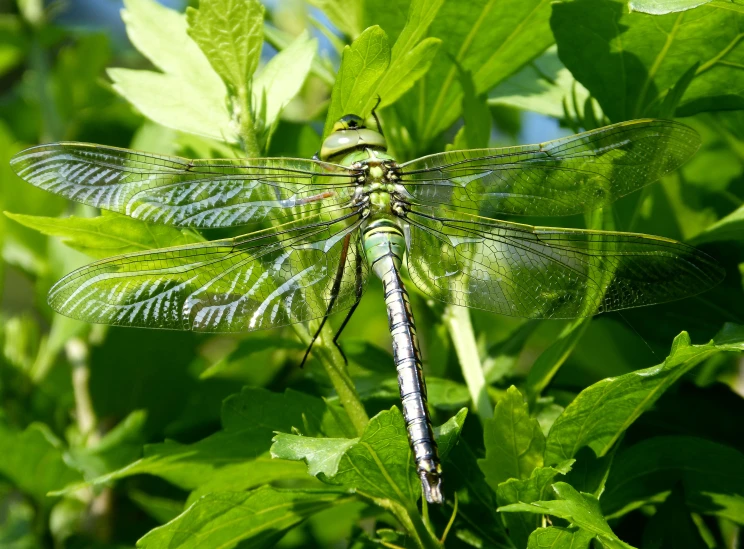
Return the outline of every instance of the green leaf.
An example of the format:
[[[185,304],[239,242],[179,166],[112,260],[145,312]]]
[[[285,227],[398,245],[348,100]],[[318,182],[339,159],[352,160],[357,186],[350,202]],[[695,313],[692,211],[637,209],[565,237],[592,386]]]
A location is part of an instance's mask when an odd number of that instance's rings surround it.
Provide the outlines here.
[[[462,408],[446,422],[440,426],[434,428],[434,433],[438,446],[440,458],[443,460],[447,458],[455,446],[459,441],[460,434],[464,425],[468,412],[467,408]]]
[[[708,227],[692,239],[692,243],[696,245],[709,242],[726,241],[740,241],[744,236],[744,205]]]
[[[425,119],[419,120],[421,138],[427,143],[451,125],[461,113],[462,93],[455,61],[464,69],[471,72],[477,93],[481,94],[489,91],[543,52],[554,41],[549,29],[551,2],[547,0],[479,0],[465,7],[459,2],[446,2],[440,10],[430,29],[430,36],[440,38],[443,42],[443,49],[450,55],[438,55],[422,83],[423,91],[421,100],[416,94],[416,102],[424,101],[419,110],[425,114]]]
[[[172,549],[185,549],[201,547],[212,547],[231,548],[242,542],[250,542],[250,548],[273,547],[286,532],[314,514],[329,508],[342,500],[343,495],[333,491],[285,491],[266,486],[250,492],[229,492],[205,495],[174,520],[163,526],[154,529],[138,541],[137,547],[159,549],[165,547]]]
[[[545,438],[537,421],[530,417],[528,407],[518,389],[512,385],[495,407],[494,417],[484,421],[484,441],[486,452],[486,458],[478,460],[478,465],[483,472],[489,485],[496,491],[499,484],[509,479],[528,479],[534,469],[543,465],[543,452],[545,445]]]
[[[196,232],[162,225],[143,222],[123,215],[107,212],[100,216],[92,218],[81,218],[72,216],[65,218],[47,217],[6,213],[4,215],[25,226],[36,230],[46,235],[60,237],[63,243],[72,248],[98,259],[126,253],[198,242],[202,242],[203,238]]]
[[[570,471],[573,460],[569,460],[555,467],[538,467],[533,470],[531,476],[527,479],[510,479],[498,485],[497,490],[497,500],[500,507],[516,503],[529,503],[545,499],[550,495],[551,485],[558,474],[565,475]],[[530,513],[507,513],[504,518],[510,537],[517,547],[525,547],[532,533],[541,523],[541,517]]]
[[[702,361],[722,351],[744,351],[744,328],[734,325],[727,325],[710,343],[702,345],[692,345],[688,333],[682,332],[674,341],[670,354],[662,364],[613,378],[605,379],[583,390],[554,423],[548,436],[545,451],[545,463],[552,464],[572,458],[581,447],[588,446],[600,457],[605,455],[626,429],[646,410],[680,377]]]
[[[334,25],[343,33],[353,38],[357,37],[362,33],[363,27],[361,22],[362,16],[363,4],[361,0],[309,0],[310,4],[321,9]]]
[[[542,515],[547,514],[568,520],[573,525],[593,534],[606,547],[628,549],[632,547],[619,539],[612,531],[604,518],[598,500],[593,495],[580,493],[566,483],[560,482],[552,485],[557,499],[549,501],[539,501],[531,503],[518,503],[499,508],[499,512],[528,512]]]
[[[581,113],[575,113],[572,108],[574,94],[578,104],[583,104],[589,95],[586,89],[574,79],[570,71],[561,63],[555,46],[551,46],[547,51],[490,91],[488,101],[489,105],[505,105],[542,114],[556,118],[562,118],[565,114],[564,105],[568,106],[570,115],[575,116]]]
[[[711,0],[631,0],[628,4],[630,11],[635,11],[655,15],[660,15],[689,10],[701,5],[707,4]]]
[[[395,406],[389,410],[381,412],[372,418],[360,439],[351,444],[347,441],[337,441],[331,443],[324,439],[304,440],[299,444],[295,436],[280,434],[275,437],[271,455],[284,459],[302,459],[309,465],[307,469],[323,473],[323,479],[373,498],[398,502],[407,508],[414,504],[420,493],[420,486],[407,436],[405,423],[399,410]],[[332,448],[336,444],[336,453]]]
[[[675,484],[680,483],[683,487],[687,505],[696,512],[721,516],[740,524],[744,524],[744,454],[730,447],[697,437],[679,436],[662,436],[648,439],[633,446],[618,455],[607,481],[607,488],[602,498],[603,508],[608,515],[619,516],[648,503],[658,502],[664,499]]]
[[[590,532],[580,529],[571,529],[556,527],[538,528],[530,535],[527,549],[589,549],[591,541],[595,536]]]
[[[343,116],[350,114],[365,116],[370,113],[363,111],[371,101],[375,93],[377,82],[385,73],[390,63],[390,49],[387,36],[379,26],[373,26],[366,29],[351,45],[344,48],[340,69],[332,93],[331,100],[325,124],[324,136],[329,134],[334,123]]]
[[[283,393],[272,393],[264,389],[245,388],[240,394],[233,395],[224,401],[222,411],[223,430],[192,444],[183,444],[173,441],[145,446],[143,458],[109,474],[95,478],[85,485],[97,485],[134,475],[147,474],[158,476],[186,490],[198,490],[199,496],[207,491],[246,489],[278,479],[307,477],[304,468],[295,464],[271,460],[268,455],[274,431],[291,431],[294,427],[309,434],[325,433],[334,437],[343,434],[351,428],[338,422],[344,418],[343,413],[333,413],[321,399],[290,390]],[[64,492],[74,491],[81,486],[70,486]]]
[[[258,67],[263,39],[263,27],[264,9],[261,3],[256,0],[200,0],[198,10],[190,7],[187,10],[188,34],[198,45],[215,71],[236,95],[246,94],[252,77]]]
[[[283,109],[300,91],[310,71],[317,48],[317,40],[310,38],[307,33],[302,33],[287,47],[271,58],[256,76],[253,82],[253,97],[254,105],[261,105],[265,101],[266,108],[263,123],[264,127],[271,127],[278,118]]]
[[[359,438],[347,439],[306,437],[288,434],[278,434],[273,440],[271,451],[272,457],[295,461],[305,461],[307,465],[307,472],[311,475],[316,476],[321,473],[329,478],[336,474],[341,459],[349,448],[359,442]]]
[[[401,30],[392,49],[390,65],[384,76],[378,84],[374,95],[379,95],[381,99],[380,108],[384,107],[393,103],[412,87],[416,81],[424,75],[428,70],[441,45],[441,40],[433,37],[425,38],[427,32],[443,4],[443,0],[412,0],[409,5],[405,25]],[[393,11],[389,5],[377,5],[378,11],[383,11],[391,15]],[[383,29],[387,31],[386,25],[381,25]],[[369,4],[364,7],[370,9]]]
[[[744,108],[744,73],[740,69],[744,56],[744,47],[739,30],[744,23],[744,14],[715,3],[699,7],[694,10],[658,16],[635,12],[629,13],[626,4],[619,0],[577,0],[555,3],[551,23],[561,61],[598,101],[606,115],[615,122],[648,116],[658,116],[662,96],[677,83],[694,63],[700,63],[676,110],[677,116],[685,116],[704,111]]]
[[[612,466],[617,449],[620,445],[614,445],[612,450],[603,457],[597,457],[589,447],[582,448],[576,455],[576,462],[567,476],[565,481],[581,492],[590,493],[599,499],[604,492],[608,476]]]
[[[460,70],[460,82],[463,89],[463,104],[462,106],[464,123],[464,140],[465,148],[475,149],[488,147],[491,133],[491,117],[490,110],[485,100],[485,95],[478,95],[473,82],[471,73],[465,70]]]
[[[19,432],[0,422],[0,456],[0,473],[14,483],[19,489],[33,497],[39,506],[45,507],[54,502],[47,497],[47,493],[73,482],[81,480],[81,475],[65,463],[61,443],[46,425],[38,423],[31,424],[25,431]]]
[[[693,520],[685,503],[684,492],[681,485],[676,484],[670,495],[649,520],[644,530],[642,548],[647,549],[672,549],[683,546],[687,549],[707,549],[708,545],[703,539],[697,526]]]
[[[182,14],[162,6],[154,0],[126,0],[122,16],[130,39],[137,49],[163,71],[163,73],[116,68],[108,69],[108,73],[114,83],[114,89],[150,119],[166,127],[234,143],[237,139],[225,101],[227,89],[197,45],[188,35],[186,20]]]
[[[8,549],[37,549],[43,546],[34,531],[34,520],[36,513],[34,507],[30,501],[19,496],[17,492],[8,485],[2,484],[0,488],[0,508],[3,514],[3,519],[0,523],[0,547]]]
[[[591,317],[586,317],[568,323],[551,345],[538,356],[528,374],[526,382],[526,390],[529,397],[532,401],[542,393],[568,358],[586,331],[591,322]]]
[[[163,524],[174,519],[183,512],[184,508],[183,502],[181,501],[151,495],[141,491],[135,490],[130,490],[127,494],[130,499],[159,523]]]

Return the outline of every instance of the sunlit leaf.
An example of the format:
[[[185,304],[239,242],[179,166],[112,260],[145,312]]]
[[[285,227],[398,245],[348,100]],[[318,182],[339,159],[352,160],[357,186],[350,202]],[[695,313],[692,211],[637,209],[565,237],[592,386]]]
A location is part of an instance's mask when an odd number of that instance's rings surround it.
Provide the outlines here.
[[[600,457],[606,454],[626,429],[646,410],[676,381],[685,373],[704,360],[722,351],[744,351],[744,329],[730,324],[717,337],[705,345],[692,345],[688,334],[684,332],[675,339],[670,354],[662,364],[614,378],[607,378],[583,390],[556,421],[548,435],[545,452],[545,463],[552,464],[572,458],[581,447],[588,446]]]
[[[530,503],[518,503],[498,508],[502,512],[529,512],[539,514],[547,514],[568,520],[573,525],[593,534],[606,547],[613,549],[631,549],[632,547],[618,538],[612,531],[603,515],[598,501],[593,495],[580,493],[566,483],[559,482],[552,485],[557,499],[549,501],[541,501]]]
[[[591,541],[594,537],[593,533],[580,529],[569,529],[551,526],[546,528],[540,528],[534,531],[530,536],[527,549],[589,549]]]
[[[157,224],[143,222],[123,215],[109,213],[93,218],[80,218],[76,217],[58,218],[5,213],[8,217],[25,226],[37,230],[45,235],[60,237],[65,244],[94,258],[103,258],[115,255],[181,244],[186,244],[204,241],[198,233]]]
[[[343,494],[330,491],[285,491],[266,486],[250,492],[228,492],[205,495],[175,519],[167,524],[151,531],[137,542],[137,547],[157,549],[168,547],[172,549],[184,549],[202,547],[214,547],[231,548],[242,542],[250,542],[251,548],[274,547],[276,543],[290,529],[314,514],[330,507],[342,498]]]

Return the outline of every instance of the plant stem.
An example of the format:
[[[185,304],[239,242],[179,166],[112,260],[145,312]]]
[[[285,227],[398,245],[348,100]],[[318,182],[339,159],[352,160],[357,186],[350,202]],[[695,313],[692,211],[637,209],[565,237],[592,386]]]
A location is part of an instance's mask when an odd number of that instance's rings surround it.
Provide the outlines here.
[[[493,407],[487,392],[487,386],[470,318],[470,314],[468,308],[457,306],[448,306],[444,315],[445,323],[450,333],[473,404],[477,413],[481,419],[490,419],[493,415]]]
[[[356,391],[353,381],[349,375],[343,358],[338,350],[333,346],[323,344],[333,339],[333,332],[327,323],[321,332],[319,337],[315,344],[314,348],[317,357],[323,366],[332,384],[358,435],[361,436],[369,420],[367,413]],[[309,346],[312,336],[303,324],[293,324],[294,329],[304,344]]]
[[[256,158],[261,156],[261,151],[256,136],[251,105],[250,91],[246,86],[239,88],[237,97],[239,108],[238,117],[239,131],[242,148],[249,158]]]
[[[421,516],[416,509],[407,509],[398,503],[388,501],[384,504],[378,501],[378,504],[388,509],[398,520],[411,537],[413,537],[418,547],[422,549],[442,549],[442,545],[438,541],[424,523]]]

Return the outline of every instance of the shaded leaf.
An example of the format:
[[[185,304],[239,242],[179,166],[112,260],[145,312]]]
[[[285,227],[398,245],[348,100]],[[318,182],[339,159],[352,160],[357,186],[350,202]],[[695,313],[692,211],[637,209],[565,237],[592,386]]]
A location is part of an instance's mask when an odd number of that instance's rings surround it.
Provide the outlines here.
[[[692,519],[690,512],[685,503],[684,492],[680,484],[676,484],[670,495],[649,520],[643,533],[643,549],[675,549],[679,547],[684,547],[688,549],[707,549],[708,545],[703,539],[697,526]]]
[[[735,325],[728,325],[710,342],[703,345],[692,345],[688,334],[684,331],[674,341],[670,354],[662,364],[614,378],[605,379],[583,390],[554,423],[547,438],[545,460],[548,465],[572,458],[581,447],[588,446],[600,457],[606,454],[626,429],[646,410],[675,382],[685,373],[704,360],[719,352],[744,350],[744,329]]]
[[[19,489],[33,497],[39,506],[46,507],[54,501],[46,497],[47,493],[73,482],[81,480],[81,475],[65,463],[61,443],[46,425],[38,423],[32,424],[24,431],[15,431],[3,423],[0,423],[0,453],[3,457],[0,461],[0,473],[14,483]]]
[[[556,476],[569,473],[573,460],[569,460],[554,467],[538,467],[533,470],[531,476],[527,479],[520,480],[516,479],[510,479],[498,485],[497,490],[497,500],[500,507],[516,503],[529,503],[546,499],[551,493],[551,486]],[[504,518],[510,537],[517,547],[527,546],[532,533],[542,522],[541,517],[530,513],[506,513]]]
[[[499,484],[511,478],[518,479],[529,478],[533,470],[543,465],[543,452],[545,445],[545,438],[537,421],[530,417],[528,407],[518,389],[512,385],[497,404],[493,419],[484,420],[484,443],[487,456],[477,462],[483,472],[489,485],[496,491]]]
[[[201,547],[221,547],[226,549],[248,540],[251,548],[272,547],[291,528],[299,524],[308,517],[330,507],[339,501],[343,494],[330,491],[283,491],[266,486],[250,492],[228,492],[206,495],[191,506],[174,520],[163,526],[154,529],[138,541],[137,547],[181,549]]]
[[[656,16],[635,12],[629,13],[626,4],[618,0],[575,0],[556,3],[551,21],[561,60],[598,101],[606,115],[614,122],[657,115],[663,94],[677,83],[694,63],[700,62],[695,75],[678,104],[677,115],[685,116],[708,110],[741,109],[744,105],[744,73],[740,69],[744,54],[744,45],[741,41],[740,29],[744,21],[744,14],[715,3],[699,7],[693,10]]]
[[[603,508],[608,515],[619,516],[650,502],[657,502],[666,497],[673,486],[678,483],[683,487],[686,504],[697,512],[721,516],[740,524],[744,523],[744,454],[730,447],[700,438],[681,436],[653,437],[633,446],[618,455],[607,481],[607,488],[602,498]]]
[[[65,218],[58,218],[6,213],[7,216],[25,226],[36,230],[46,235],[60,237],[65,244],[85,254],[98,259],[126,253],[204,241],[202,237],[194,231],[143,222],[123,215],[108,212],[103,215],[92,218],[81,218],[72,216]]]

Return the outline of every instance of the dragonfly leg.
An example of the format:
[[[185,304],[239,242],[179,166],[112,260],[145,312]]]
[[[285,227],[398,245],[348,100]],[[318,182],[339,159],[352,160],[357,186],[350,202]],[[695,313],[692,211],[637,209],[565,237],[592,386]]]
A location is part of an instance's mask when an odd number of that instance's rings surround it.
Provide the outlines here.
[[[362,258],[360,254],[357,254],[356,259],[355,277],[356,285],[356,301],[348,312],[333,339],[333,343],[339,351],[344,360],[345,364],[349,364],[347,358],[338,341],[347,324],[353,315],[360,301],[364,287]]]
[[[299,367],[303,368],[308,358],[312,348],[315,342],[319,336],[336,301],[343,277],[348,254],[348,250],[351,238],[351,232],[344,239],[338,268],[331,291],[331,295],[326,312],[318,328],[315,332],[308,346]],[[343,360],[346,360],[345,355]],[[357,307],[355,303],[354,308]]]

